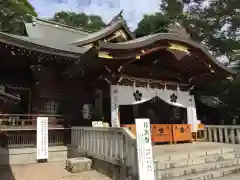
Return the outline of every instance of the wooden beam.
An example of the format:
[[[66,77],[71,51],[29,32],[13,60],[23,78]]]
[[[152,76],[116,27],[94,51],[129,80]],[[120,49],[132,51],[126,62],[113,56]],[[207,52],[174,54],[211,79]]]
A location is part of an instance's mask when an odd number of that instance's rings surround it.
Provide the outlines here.
[[[145,78],[158,79],[165,80],[163,79],[168,79],[175,80],[179,82],[187,82],[188,80],[189,79],[183,76],[185,75],[176,72],[174,71],[170,71],[166,69],[162,69],[154,67],[154,65],[150,66],[147,67],[130,64],[127,65],[122,67],[122,69],[117,73],[123,74],[127,74],[131,75]]]
[[[119,51],[106,51],[102,50],[98,52],[98,57],[101,58],[116,60],[123,59],[127,60],[128,59],[132,59],[131,61],[133,62],[137,60],[141,59],[141,57],[148,55],[157,51],[162,50],[168,48],[165,46],[160,46],[156,47],[144,48],[131,50]]]
[[[119,80],[118,81],[116,84],[122,85],[131,86],[135,85],[137,87],[146,87],[157,88],[162,89],[166,87],[169,89],[177,89],[178,86],[181,90],[187,90],[189,89],[191,85],[187,83],[179,83],[172,81],[168,81],[156,80],[145,78],[141,78],[130,76],[124,74],[120,76],[122,77],[118,77]]]

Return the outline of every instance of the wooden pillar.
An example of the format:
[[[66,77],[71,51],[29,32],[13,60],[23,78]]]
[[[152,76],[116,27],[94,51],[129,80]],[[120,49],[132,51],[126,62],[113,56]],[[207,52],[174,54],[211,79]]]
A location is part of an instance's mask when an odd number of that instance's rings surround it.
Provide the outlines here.
[[[139,112],[139,110],[137,105],[133,105],[133,111],[134,121],[135,123],[135,118],[138,118],[139,116],[138,110]]]
[[[41,69],[42,69],[41,65],[32,65],[31,67],[33,78],[33,84],[32,101],[32,113],[36,114],[41,113],[40,110],[41,105],[42,107],[42,103],[40,97],[40,91],[42,80],[40,73]]]

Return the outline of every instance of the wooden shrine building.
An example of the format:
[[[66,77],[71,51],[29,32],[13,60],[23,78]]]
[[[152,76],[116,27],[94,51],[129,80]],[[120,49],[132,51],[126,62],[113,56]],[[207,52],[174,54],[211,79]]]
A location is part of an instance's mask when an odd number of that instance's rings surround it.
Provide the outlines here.
[[[97,32],[91,32],[78,28],[74,28],[61,24],[34,18],[32,23],[25,23],[27,36],[19,36],[0,32],[0,96],[2,101],[1,108],[2,125],[23,126],[27,124],[34,126],[33,119],[38,115],[46,115],[50,117],[52,126],[67,126],[72,125],[91,126],[93,121],[104,121],[115,127],[134,124],[134,118],[139,117],[150,118],[152,124],[188,124],[192,132],[197,132],[197,116],[194,97],[189,91],[195,87],[202,85],[207,81],[222,79],[237,74],[221,64],[200,44],[191,40],[183,29],[170,29],[168,33],[159,33],[135,39],[122,17],[117,15],[106,27]]]

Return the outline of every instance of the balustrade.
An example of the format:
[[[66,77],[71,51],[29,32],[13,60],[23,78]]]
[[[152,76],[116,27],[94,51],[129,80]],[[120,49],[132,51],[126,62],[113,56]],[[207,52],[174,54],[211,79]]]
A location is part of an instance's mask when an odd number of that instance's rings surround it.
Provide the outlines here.
[[[208,141],[211,142],[228,143],[236,144],[240,144],[240,126],[238,125],[207,125],[204,130],[203,133],[203,139]]]
[[[2,131],[0,135],[0,147],[5,148],[11,149],[22,148],[36,148],[37,137],[37,133],[36,130],[12,130],[10,131]],[[49,147],[56,146],[64,146],[68,144],[70,144],[70,129],[49,129],[48,134],[48,141]]]
[[[128,128],[110,128],[104,127],[100,128],[94,127],[71,127],[71,146],[75,148],[80,153],[86,156],[90,156],[90,157],[102,160],[120,166],[123,170],[122,172],[127,174],[122,174],[120,175],[135,178],[138,176],[138,168],[136,140],[135,136],[132,134]]]
[[[63,125],[63,117],[60,115],[47,115],[41,114],[43,115],[36,114],[38,115],[30,114],[0,114],[0,147],[5,148],[36,148],[37,130],[37,117],[41,116],[48,117],[48,128],[49,146],[59,146],[66,145],[70,143],[70,129],[64,128]]]
[[[4,130],[3,129],[7,130],[18,129],[18,130],[25,129],[29,129],[31,130],[36,129],[37,125],[37,117],[48,117],[48,123],[49,128],[62,128],[64,123],[64,120],[62,115],[41,114],[40,114],[0,114],[0,130]]]

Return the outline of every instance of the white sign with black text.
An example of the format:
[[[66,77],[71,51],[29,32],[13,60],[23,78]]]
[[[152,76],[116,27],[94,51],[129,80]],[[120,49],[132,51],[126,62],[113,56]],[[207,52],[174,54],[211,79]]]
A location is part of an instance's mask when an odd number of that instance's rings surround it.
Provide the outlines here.
[[[139,176],[139,180],[155,180],[154,167],[153,162],[152,145],[151,138],[150,123],[149,119],[135,119],[136,128],[137,148],[138,160]]]
[[[48,117],[37,117],[37,160],[47,160],[48,158]]]

